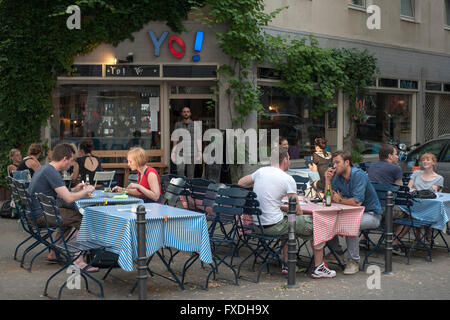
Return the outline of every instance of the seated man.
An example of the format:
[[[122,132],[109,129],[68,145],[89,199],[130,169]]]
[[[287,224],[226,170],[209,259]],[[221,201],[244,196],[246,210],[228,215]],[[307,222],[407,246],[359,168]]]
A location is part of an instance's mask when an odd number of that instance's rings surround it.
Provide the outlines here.
[[[287,148],[281,148],[278,150],[274,150],[271,157],[271,166],[260,168],[252,174],[244,177],[239,180],[238,185],[245,188],[252,187],[257,196],[262,214],[260,218],[266,235],[284,235],[288,234],[289,226],[287,214],[281,211],[282,199],[286,196],[292,196],[297,197],[297,189],[295,181],[292,177],[285,172],[289,167],[289,156]],[[312,215],[303,215],[299,202],[297,200],[296,236],[304,238],[311,238],[313,229]],[[323,261],[323,245],[314,249],[315,270],[312,275],[313,278],[330,278],[335,277],[336,272],[328,269],[327,265]],[[287,261],[287,245],[283,250],[284,261]],[[287,270],[283,268],[283,273],[286,274]]]
[[[328,169],[325,176],[326,186],[331,185],[332,193],[332,201],[339,203],[354,206],[364,206],[365,210],[361,221],[360,230],[375,228],[379,226],[382,216],[382,211],[380,203],[375,190],[364,171],[358,168],[353,167],[351,153],[344,151],[337,151],[332,155],[333,163],[333,167]],[[353,237],[346,237],[349,259],[343,274],[356,274],[359,270],[359,236]],[[337,236],[328,242],[330,246],[337,254],[342,255],[342,249],[339,244],[339,238]]]
[[[46,221],[38,199],[35,197],[35,193],[41,193],[55,198],[58,196],[68,203],[72,203],[77,200],[88,195],[96,189],[91,185],[86,186],[81,183],[70,191],[66,187],[61,175],[59,171],[68,170],[73,163],[75,151],[70,144],[63,143],[58,145],[53,149],[52,162],[41,167],[34,174],[30,184],[29,191],[32,200],[31,211],[36,218],[38,225],[42,227],[46,227]],[[60,213],[62,220],[62,224],[69,232],[72,227],[79,230],[82,218],[81,214],[77,211],[64,208],[60,208]],[[82,268],[86,267],[86,264],[81,256],[75,263],[78,267]],[[48,256],[48,260],[56,260],[55,254],[52,250]],[[56,225],[56,221],[47,220],[49,225]],[[86,271],[92,272],[98,271],[98,268],[91,268]]]
[[[397,149],[395,146],[388,144],[381,144],[379,151],[379,159],[380,161],[371,165],[368,170],[368,177],[371,182],[384,183],[403,185],[402,175],[402,171],[398,163],[399,158]],[[403,218],[407,216],[401,209],[394,205],[393,212],[393,219],[399,219]],[[396,254],[403,254],[398,246],[394,246],[393,253]],[[398,226],[396,232],[397,236],[403,230],[403,226]]]
[[[392,145],[388,144],[381,144],[379,151],[379,162],[374,163],[369,166],[368,171],[368,177],[371,182],[384,183],[394,183],[399,185],[403,185],[402,176],[402,171],[398,164],[398,152],[396,147]]]

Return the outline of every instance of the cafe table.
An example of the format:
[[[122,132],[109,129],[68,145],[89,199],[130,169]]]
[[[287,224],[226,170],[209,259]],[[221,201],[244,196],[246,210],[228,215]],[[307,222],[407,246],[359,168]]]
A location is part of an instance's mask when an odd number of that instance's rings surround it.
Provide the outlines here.
[[[411,213],[412,217],[418,220],[423,221],[427,221],[432,222],[431,228],[441,230],[441,231],[445,230],[446,224],[449,220],[450,214],[450,193],[436,193],[437,197],[434,199],[414,199],[413,205],[411,207]],[[399,206],[405,213],[409,214],[407,207],[403,206]]]
[[[325,206],[321,203],[314,203],[307,200],[307,202],[300,203],[300,205],[304,214],[312,214],[313,218],[313,242],[314,246],[320,245],[332,239],[337,235],[342,236],[354,237],[359,235],[361,221],[365,207],[361,206],[351,206],[334,203],[330,206]]]
[[[316,181],[320,179],[319,173],[311,170],[308,168],[289,168],[287,172],[288,174],[293,175],[301,175],[299,176],[310,178],[311,181]]]
[[[88,197],[82,198],[74,202],[77,209],[83,215],[86,207],[103,205],[103,206],[107,205],[130,204],[143,204],[144,202],[142,199],[135,197],[130,196],[126,194],[119,194],[115,195],[112,193],[105,192],[101,190],[96,190],[92,192],[92,197]]]
[[[145,203],[144,206],[146,210],[146,256],[150,257],[164,247],[174,248],[183,251],[198,253],[200,260],[208,264],[212,263],[212,257],[206,218],[204,214],[156,203]],[[98,240],[111,247],[107,249],[119,255],[118,264],[124,271],[134,271],[133,263],[138,257],[138,249],[136,219],[136,213],[132,211],[132,205],[119,205],[117,206],[106,206],[86,207],[78,235],[78,240]],[[183,290],[182,285],[170,269],[170,265],[165,264]]]

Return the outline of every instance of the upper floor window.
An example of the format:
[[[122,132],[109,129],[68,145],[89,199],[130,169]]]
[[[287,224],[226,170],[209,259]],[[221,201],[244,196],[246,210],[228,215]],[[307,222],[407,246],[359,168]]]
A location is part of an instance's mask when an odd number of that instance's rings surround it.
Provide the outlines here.
[[[446,27],[450,28],[450,0],[445,0],[445,23]]]
[[[401,16],[408,18],[415,18],[415,0],[401,0]]]
[[[361,9],[365,10],[366,8],[366,0],[349,0],[349,7],[352,8],[357,9]]]

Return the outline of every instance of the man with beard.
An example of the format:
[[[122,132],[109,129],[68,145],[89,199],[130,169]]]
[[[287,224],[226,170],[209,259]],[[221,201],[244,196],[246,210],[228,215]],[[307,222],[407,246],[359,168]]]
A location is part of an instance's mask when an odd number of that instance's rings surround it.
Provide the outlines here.
[[[200,160],[202,155],[201,152],[201,140],[195,140],[194,131],[194,122],[191,118],[191,111],[189,107],[186,106],[182,108],[181,113],[182,120],[175,124],[174,130],[181,129],[187,129],[190,135],[190,140],[191,152],[186,154],[187,155],[179,154],[183,157],[183,161],[181,164],[177,164],[177,174],[181,176],[185,176],[189,178],[193,178],[195,171],[195,165],[194,160]],[[172,151],[171,158],[174,163],[176,159],[176,147],[179,141],[174,141],[174,145]],[[187,152],[184,149],[183,152]]]
[[[337,151],[332,155],[333,167],[326,170],[325,178],[326,186],[331,185],[333,202],[339,203],[352,206],[364,206],[365,210],[361,220],[360,230],[378,228],[383,214],[380,203],[375,190],[364,171],[358,168],[353,167],[351,153],[344,151]],[[349,258],[343,274],[356,274],[359,270],[359,236],[353,237],[346,237],[348,253]],[[343,251],[339,244],[339,238],[337,236],[328,242],[330,246],[338,255],[342,255]]]

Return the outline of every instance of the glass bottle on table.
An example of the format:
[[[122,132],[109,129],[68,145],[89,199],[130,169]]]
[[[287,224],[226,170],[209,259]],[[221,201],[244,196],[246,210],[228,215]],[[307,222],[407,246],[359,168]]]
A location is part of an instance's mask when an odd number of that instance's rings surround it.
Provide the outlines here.
[[[325,195],[325,201],[326,199],[325,204],[327,206],[331,206],[332,199],[331,194],[331,190],[330,185],[327,185],[327,189]]]

